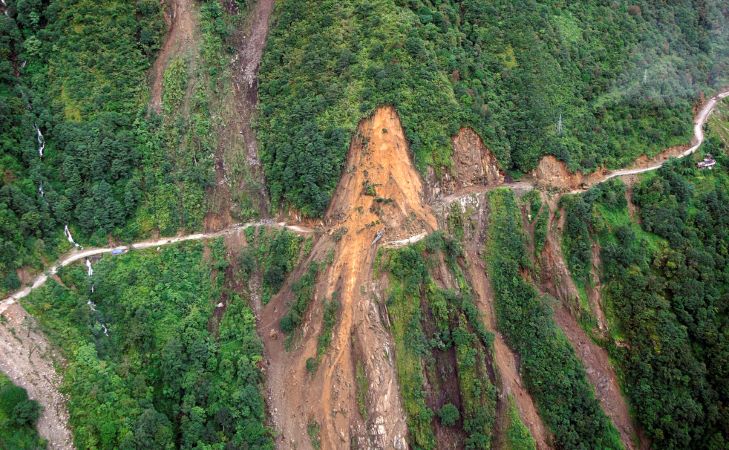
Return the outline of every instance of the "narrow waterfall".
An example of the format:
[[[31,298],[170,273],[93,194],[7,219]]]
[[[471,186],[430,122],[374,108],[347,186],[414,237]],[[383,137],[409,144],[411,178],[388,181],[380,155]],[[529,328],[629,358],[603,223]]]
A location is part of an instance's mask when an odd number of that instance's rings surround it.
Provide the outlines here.
[[[80,248],[79,244],[75,242],[70,231],[67,224],[64,227],[64,233],[69,243],[70,243],[75,246],[75,247]]]
[[[42,158],[44,154],[45,144],[44,138],[37,124],[34,124],[34,128],[36,132],[38,144],[39,145],[38,150],[40,157]]]

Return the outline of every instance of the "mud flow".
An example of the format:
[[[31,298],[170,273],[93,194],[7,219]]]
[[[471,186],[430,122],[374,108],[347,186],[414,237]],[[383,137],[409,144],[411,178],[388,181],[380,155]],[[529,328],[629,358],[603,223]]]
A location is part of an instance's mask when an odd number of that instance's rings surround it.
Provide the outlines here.
[[[394,366],[393,346],[386,328],[387,318],[382,297],[383,281],[373,278],[373,267],[377,249],[383,243],[433,231],[438,227],[435,217],[423,199],[423,183],[413,165],[399,118],[393,108],[381,108],[361,123],[352,141],[344,171],[326,216],[329,233],[315,244],[310,259],[317,260],[333,250],[331,262],[320,274],[314,301],[294,346],[288,353],[278,332],[278,320],[285,313],[292,294],[287,286],[264,309],[261,322],[269,362],[268,371],[271,409],[275,424],[281,433],[278,444],[283,448],[311,448],[307,426],[315,422],[320,425],[321,448],[406,448],[406,422],[399,394]],[[316,342],[322,327],[322,301],[337,294],[341,305],[339,319],[333,333],[332,343],[315,373],[308,374],[305,360],[316,355]],[[368,386],[365,401],[366,413],[364,418],[357,404],[356,366],[362,367]]]

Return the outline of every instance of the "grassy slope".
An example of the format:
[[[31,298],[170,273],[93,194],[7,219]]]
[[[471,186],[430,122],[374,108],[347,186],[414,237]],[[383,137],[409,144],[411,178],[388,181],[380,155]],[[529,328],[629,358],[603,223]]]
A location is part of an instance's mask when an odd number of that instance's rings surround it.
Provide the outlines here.
[[[486,448],[490,446],[495,418],[496,392],[490,373],[493,369],[490,356],[492,337],[484,328],[478,312],[472,302],[471,293],[456,262],[460,250],[457,243],[437,233],[430,236],[423,242],[386,253],[381,261],[383,270],[389,274],[388,312],[391,318],[395,348],[397,373],[404,402],[412,444],[421,448],[435,448],[436,442],[433,428],[434,408],[441,408],[448,403],[460,406],[460,419],[454,426],[464,432],[466,448]],[[444,256],[451,272],[458,281],[458,291],[439,288],[430,273],[438,262],[438,255]],[[448,354],[454,355],[457,370],[453,373],[438,363]],[[457,380],[456,395],[442,387],[447,383],[453,383],[453,378]],[[433,330],[433,335],[426,335],[426,330]]]
[[[723,123],[717,119],[710,128],[704,150],[717,155],[718,167],[712,171],[698,171],[691,159],[675,162],[660,170],[642,177],[634,187],[633,198],[639,209],[637,217],[630,219],[623,195],[624,187],[619,181],[590,191],[565,203],[568,223],[584,223],[578,229],[566,228],[572,273],[581,274],[580,268],[590,264],[587,254],[579,251],[592,240],[599,241],[601,248],[603,295],[613,339],[606,344],[621,373],[624,387],[639,420],[655,445],[665,448],[721,448],[727,443],[727,390],[724,381],[727,373],[727,336],[729,319],[724,300],[727,294],[726,247],[728,243],[725,205],[729,194],[729,176],[727,172],[726,144],[719,139]]]

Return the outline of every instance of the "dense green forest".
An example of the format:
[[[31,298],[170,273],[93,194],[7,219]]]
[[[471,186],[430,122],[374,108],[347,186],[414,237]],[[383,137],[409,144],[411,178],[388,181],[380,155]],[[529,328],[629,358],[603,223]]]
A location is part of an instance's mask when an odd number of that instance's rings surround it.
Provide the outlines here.
[[[3,41],[0,67],[0,112],[2,123],[0,169],[4,174],[0,197],[0,255],[0,269],[6,290],[16,288],[18,283],[12,270],[24,264],[37,265],[42,254],[51,256],[69,246],[62,234],[66,223],[86,235],[97,233],[100,237],[124,226],[133,212],[140,188],[138,179],[140,155],[134,123],[144,111],[146,102],[145,76],[152,56],[158,47],[164,25],[159,3],[153,0],[123,1],[58,0],[48,3],[37,0],[6,1],[8,14],[0,17],[0,37]]]
[[[440,233],[436,233],[417,244],[388,252],[380,257],[379,269],[388,273],[390,284],[387,303],[395,345],[396,367],[408,423],[411,443],[415,448],[438,449],[433,424],[437,413],[440,426],[457,428],[465,435],[462,444],[468,449],[490,448],[496,413],[495,369],[491,356],[493,336],[485,329],[473,300],[471,291],[457,262],[461,254],[460,243]],[[457,289],[445,289],[437,284],[430,272],[441,262],[440,258],[444,258],[457,284]]]
[[[645,177],[633,187],[633,198],[638,210],[637,217],[631,217],[627,208],[624,185],[618,181],[591,190],[566,202],[567,225],[564,236],[570,236],[570,266],[576,277],[584,276],[585,267],[591,266],[589,247],[593,241],[599,243],[602,266],[603,296],[612,339],[607,345],[622,374],[625,390],[640,422],[656,448],[678,449],[689,448],[726,448],[729,438],[729,390],[726,382],[729,372],[729,271],[727,263],[729,243],[729,162],[718,136],[710,134],[704,150],[715,154],[719,167],[711,171],[699,171],[691,158],[673,162]]]
[[[157,231],[170,235],[180,228],[199,229],[208,207],[205,201],[206,190],[213,181],[212,153],[218,145],[215,131],[219,125],[219,99],[230,86],[228,61],[233,48],[227,43],[236,27],[246,17],[245,1],[232,13],[213,0],[200,3],[200,41],[172,60],[164,74],[164,91],[161,115],[149,110],[148,72],[160,46],[165,27],[161,3],[156,0],[53,0],[7,0],[7,15],[0,14],[0,137],[0,171],[3,175],[0,190],[0,291],[12,290],[20,285],[14,269],[26,265],[40,267],[43,256],[50,259],[70,247],[63,234],[63,227],[68,224],[77,242],[102,245],[110,234],[127,241]]]
[[[533,286],[521,277],[520,269],[530,268],[530,261],[526,255],[525,240],[518,208],[513,192],[507,189],[500,189],[489,192],[489,235],[486,247],[488,270],[495,294],[495,308],[498,325],[510,346],[520,355],[521,374],[540,411],[541,417],[554,434],[556,447],[566,449],[623,448],[618,433],[602,410],[586,377],[585,371],[565,336],[555,323],[546,297],[541,297]]]
[[[288,204],[313,217],[323,213],[339,177],[350,138],[358,121],[380,105],[393,104],[400,114],[418,169],[431,165],[440,173],[450,166],[450,139],[461,126],[473,126],[507,169],[516,173],[532,170],[541,155],[554,154],[574,169],[593,170],[597,165],[620,166],[643,153],[652,154],[664,147],[686,142],[690,134],[691,107],[701,94],[727,81],[729,12],[720,0],[667,2],[609,2],[594,0],[565,4],[535,0],[505,1],[356,0],[348,1],[286,0],[279,2],[261,67],[259,136],[271,197],[275,204]]]
[[[113,257],[105,257],[94,264],[94,274],[89,278],[83,265],[70,266],[59,273],[62,283],[52,282],[29,296],[24,306],[37,318],[49,339],[64,351],[68,364],[63,370],[63,391],[70,397],[68,403],[75,443],[78,448],[273,448],[272,433],[265,425],[265,408],[259,364],[262,359],[262,345],[256,333],[255,318],[245,299],[225,286],[224,277],[228,264],[223,240],[215,240],[205,252],[203,244],[193,243]],[[216,305],[226,299],[223,308]]]
[[[15,385],[0,371],[0,449],[37,450],[46,448],[46,442],[39,437],[35,428],[41,409],[37,401],[29,399],[26,390]]]

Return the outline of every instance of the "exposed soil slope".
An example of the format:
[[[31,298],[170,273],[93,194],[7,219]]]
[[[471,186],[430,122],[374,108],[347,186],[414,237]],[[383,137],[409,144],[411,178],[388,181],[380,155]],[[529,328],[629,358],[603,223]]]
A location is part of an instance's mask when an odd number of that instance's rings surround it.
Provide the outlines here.
[[[528,428],[539,449],[548,449],[552,440],[550,432],[541,419],[535,404],[521,378],[518,357],[507,345],[503,336],[497,328],[494,306],[494,296],[487,273],[482,251],[487,232],[488,216],[486,192],[492,187],[481,185],[479,189],[468,189],[436,200],[435,207],[441,227],[448,228],[449,216],[454,213],[453,208],[457,203],[459,212],[464,218],[464,253],[468,279],[475,295],[475,302],[481,313],[484,324],[488,330],[494,334],[494,362],[498,372],[497,386],[499,394],[497,406],[497,419],[494,440],[494,448],[500,448],[504,440],[504,424],[507,419],[509,395],[514,399],[521,419]]]
[[[628,406],[620,389],[616,374],[611,364],[606,350],[595,343],[590,339],[571,314],[561,304],[555,308],[555,320],[564,332],[585,368],[588,378],[595,390],[596,396],[600,402],[603,409],[620,433],[622,441],[628,449],[643,448],[648,448],[647,442],[643,436],[638,434],[638,430],[631,418]],[[635,443],[636,439],[640,439],[639,444]]]
[[[159,54],[152,67],[150,75],[152,83],[150,106],[158,114],[161,110],[164,73],[168,64],[173,57],[180,54],[187,48],[196,45],[195,32],[198,26],[198,13],[193,0],[170,0],[165,10],[165,21],[168,27],[168,31]]]
[[[314,304],[306,318],[295,348],[287,354],[275,330],[279,319],[286,310],[285,303],[290,294],[286,288],[264,308],[262,319],[264,340],[269,359],[271,407],[282,435],[278,444],[285,448],[310,448],[305,426],[314,420],[320,424],[322,449],[344,448],[355,442],[360,448],[406,448],[406,423],[398,390],[390,337],[384,326],[387,320],[381,296],[382,287],[372,276],[372,267],[378,245],[383,242],[435,230],[437,226],[435,218],[422,199],[423,185],[412,163],[399,119],[393,108],[379,108],[373,116],[361,123],[351,145],[345,170],[326,216],[326,222],[332,230],[347,230],[338,242],[326,236],[313,247],[312,258],[321,258],[326,248],[334,246],[334,260],[319,278]],[[335,328],[331,345],[315,374],[307,375],[304,360],[315,355],[316,339],[321,329],[321,300],[332,296],[336,290],[341,304],[339,322]],[[362,363],[369,385],[366,401],[367,420],[360,416],[356,405],[355,361]],[[381,238],[373,242],[380,231]]]
[[[61,357],[51,346],[39,330],[36,321],[18,304],[5,305],[0,312],[0,371],[4,372],[14,383],[26,389],[30,398],[38,401],[44,407],[37,426],[40,435],[47,440],[50,449],[74,449],[71,432],[68,424],[69,418],[65,397],[59,392],[61,378],[54,369],[54,364],[63,364]]]
[[[594,387],[597,398],[619,432],[624,445],[629,449],[640,448],[647,448],[647,442],[642,438],[638,428],[632,420],[627,402],[621,391],[617,376],[611,364],[606,350],[594,342],[580,326],[575,318],[579,307],[579,294],[572,279],[563,257],[559,238],[563,223],[557,223],[555,199],[547,200],[550,211],[547,239],[541,257],[541,266],[542,270],[541,285],[542,289],[558,299],[560,303],[555,308],[555,320],[565,334],[585,368],[589,380]],[[604,324],[605,318],[599,305],[592,305],[597,309],[598,321]],[[638,446],[634,443],[641,437]],[[561,214],[562,220],[565,214]]]
[[[478,134],[472,128],[463,128],[452,138],[453,154],[453,167],[451,171],[446,173],[437,181],[434,172],[428,176],[428,184],[431,198],[456,194],[472,187],[494,186],[503,184],[506,177],[493,153],[486,147]]]
[[[513,397],[522,420],[529,430],[537,445],[538,450],[551,448],[549,443],[551,439],[549,431],[543,423],[533,400],[523,383],[520,375],[517,355],[507,345],[502,334],[497,331],[495,315],[493,303],[494,297],[482,258],[476,252],[471,244],[466,251],[466,258],[468,266],[468,275],[477,300],[477,305],[481,311],[487,329],[494,334],[494,359],[499,372],[499,410],[498,418],[502,419],[506,417],[508,405],[508,396]],[[501,434],[505,431],[500,427]]]
[[[232,74],[232,85],[221,100],[221,110],[222,124],[216,132],[219,139],[219,144],[215,154],[216,185],[207,193],[211,204],[210,211],[205,221],[206,230],[211,231],[227,227],[233,220],[233,215],[250,214],[252,211],[241,211],[237,209],[243,202],[261,216],[267,216],[269,212],[269,205],[264,176],[258,155],[256,135],[251,124],[257,107],[258,69],[268,33],[270,17],[273,9],[273,0],[258,0],[250,4],[245,23],[233,34],[233,42],[237,50],[230,63]],[[230,4],[231,8],[236,9],[235,4]]]

